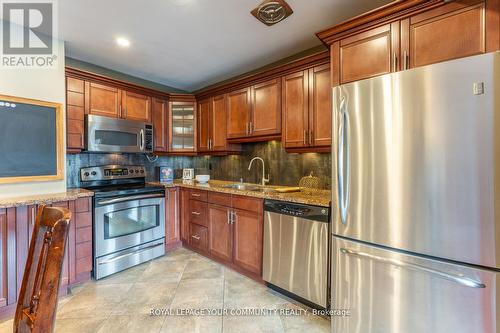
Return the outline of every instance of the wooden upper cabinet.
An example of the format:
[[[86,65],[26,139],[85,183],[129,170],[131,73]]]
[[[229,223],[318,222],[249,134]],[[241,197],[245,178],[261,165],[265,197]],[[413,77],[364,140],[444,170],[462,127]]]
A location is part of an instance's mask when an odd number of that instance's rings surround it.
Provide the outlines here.
[[[205,152],[209,151],[211,146],[210,144],[211,134],[210,136],[211,128],[211,124],[210,119],[212,111],[212,104],[213,100],[211,97],[207,99],[203,100],[198,103],[198,114],[197,118],[198,122],[198,152]]]
[[[209,250],[211,255],[227,262],[232,262],[232,257],[233,239],[232,226],[229,221],[230,208],[212,204],[208,204],[208,210],[209,238]]]
[[[121,91],[117,88],[112,87],[92,82],[87,82],[87,86],[85,92],[86,100],[89,102],[84,106],[87,108],[86,113],[94,115],[104,116],[117,118],[121,118]]]
[[[162,99],[152,98],[152,118],[154,134],[154,151],[159,152],[167,152],[168,150],[168,102]]]
[[[140,94],[127,91],[122,91],[122,118],[133,120],[143,121],[147,122],[151,122],[151,97]]]
[[[302,71],[288,75],[282,78],[282,91],[283,115],[284,123],[282,136],[282,140],[285,148],[290,148],[303,147],[307,144],[306,139],[309,130],[308,126],[309,118],[308,114],[309,102],[309,87],[308,82],[309,76],[307,71]]]
[[[392,72],[397,70],[399,54],[399,22],[398,22],[371,29],[356,35],[348,37],[337,42],[339,44],[334,47],[335,54],[331,56],[340,60],[338,76],[340,84],[355,81],[380,75]]]
[[[227,129],[226,120],[227,122],[226,101],[226,95],[220,95],[213,98],[213,102],[211,112],[210,122],[211,136],[211,150],[216,151],[225,151],[229,148],[226,137]]]
[[[402,49],[407,58],[405,62],[407,68],[411,68],[463,57],[484,53],[486,49],[485,36],[485,2],[477,1],[455,1],[434,9],[415,15],[402,21]]]
[[[257,136],[276,135],[281,133],[281,83],[279,79],[274,79],[263,83],[252,86],[252,116],[250,121],[249,130],[251,136]]]
[[[309,101],[309,117],[310,123],[309,142],[311,146],[319,147],[322,146],[331,146],[332,112],[332,93],[330,71],[330,66],[328,65],[317,66],[309,70],[309,90],[310,94]]]
[[[458,0],[456,1],[395,1],[320,32],[316,35],[330,46],[330,50],[333,86],[376,76],[388,73],[479,54],[500,50],[500,0]]]
[[[227,138],[240,138],[248,136],[249,132],[251,105],[251,100],[250,95],[251,91],[250,87],[234,91],[227,94]]]
[[[72,150],[78,152],[84,148],[84,94],[84,81],[76,78],[68,77],[66,79],[66,104],[67,126],[67,142],[66,142],[68,150]]]

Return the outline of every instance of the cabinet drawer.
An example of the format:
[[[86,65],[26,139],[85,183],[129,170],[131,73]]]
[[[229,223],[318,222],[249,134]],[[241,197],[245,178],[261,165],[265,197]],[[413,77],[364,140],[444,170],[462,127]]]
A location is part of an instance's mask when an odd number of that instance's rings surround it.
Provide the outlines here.
[[[263,210],[263,200],[258,198],[253,198],[241,196],[233,196],[232,202],[235,209],[240,209],[262,214]]]
[[[89,198],[80,198],[76,200],[75,204],[75,208],[76,212],[80,213],[81,212],[89,212],[91,207],[90,200]]]
[[[210,192],[209,194],[208,192],[208,202],[214,204],[230,207],[231,207],[231,195],[229,194],[218,193],[214,192]]]
[[[200,201],[196,200],[190,200],[189,209],[189,221],[193,223],[195,223],[199,225],[207,226],[207,203],[205,202]]]
[[[92,256],[87,256],[89,257],[86,257],[79,259],[76,260],[76,274],[80,274],[86,272],[90,272],[92,269]]]
[[[92,227],[90,226],[88,227],[76,229],[76,243],[86,242],[88,241],[92,241]]]
[[[90,212],[83,212],[81,213],[76,213],[75,216],[75,224],[77,228],[82,228],[92,226],[92,213]]]
[[[76,245],[76,259],[79,259],[84,258],[90,256],[92,256],[92,242],[84,242]]]
[[[208,251],[208,228],[191,223],[190,224],[190,245],[194,248],[203,251]]]
[[[207,193],[206,191],[196,190],[190,190],[190,198],[202,201],[207,201]]]

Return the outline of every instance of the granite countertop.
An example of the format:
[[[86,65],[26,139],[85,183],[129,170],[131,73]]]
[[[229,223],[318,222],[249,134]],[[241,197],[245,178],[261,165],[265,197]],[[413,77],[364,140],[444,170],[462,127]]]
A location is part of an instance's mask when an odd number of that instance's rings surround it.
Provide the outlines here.
[[[275,192],[262,192],[236,189],[224,187],[230,184],[238,183],[236,182],[228,181],[212,180],[207,184],[201,184],[193,180],[193,181],[174,180],[172,183],[165,184],[157,182],[152,182],[149,184],[162,185],[166,187],[181,187],[225,193],[231,194],[248,196],[260,198],[278,200],[326,207],[330,207],[331,195],[331,191],[325,190],[321,190],[316,194],[306,194],[302,192],[281,193]],[[265,186],[270,188],[277,187],[284,187],[282,186]]]
[[[49,194],[31,195],[22,196],[5,198],[0,198],[0,209],[20,206],[40,204],[56,202],[76,200],[76,199],[86,197],[90,197],[95,194],[91,191],[87,190],[78,188],[69,189],[65,192]]]

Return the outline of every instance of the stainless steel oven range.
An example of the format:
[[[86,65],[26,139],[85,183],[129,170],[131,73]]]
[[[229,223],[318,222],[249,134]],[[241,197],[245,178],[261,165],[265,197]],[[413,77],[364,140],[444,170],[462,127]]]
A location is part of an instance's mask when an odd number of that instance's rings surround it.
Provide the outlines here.
[[[81,168],[80,173],[82,187],[95,191],[93,229],[94,241],[93,254],[94,262],[93,273],[95,278],[99,279],[160,256],[165,254],[165,191],[163,187],[146,185],[145,180],[146,172],[143,166],[130,166],[108,165],[99,167]]]

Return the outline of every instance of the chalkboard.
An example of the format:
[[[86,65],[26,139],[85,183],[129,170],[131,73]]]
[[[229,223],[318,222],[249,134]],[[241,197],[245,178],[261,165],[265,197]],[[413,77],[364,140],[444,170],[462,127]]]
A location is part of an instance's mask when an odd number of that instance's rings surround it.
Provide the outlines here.
[[[19,181],[39,180],[61,178],[61,161],[62,157],[60,153],[61,139],[61,117],[59,104],[9,97],[0,95],[0,181],[6,182],[6,180]]]

